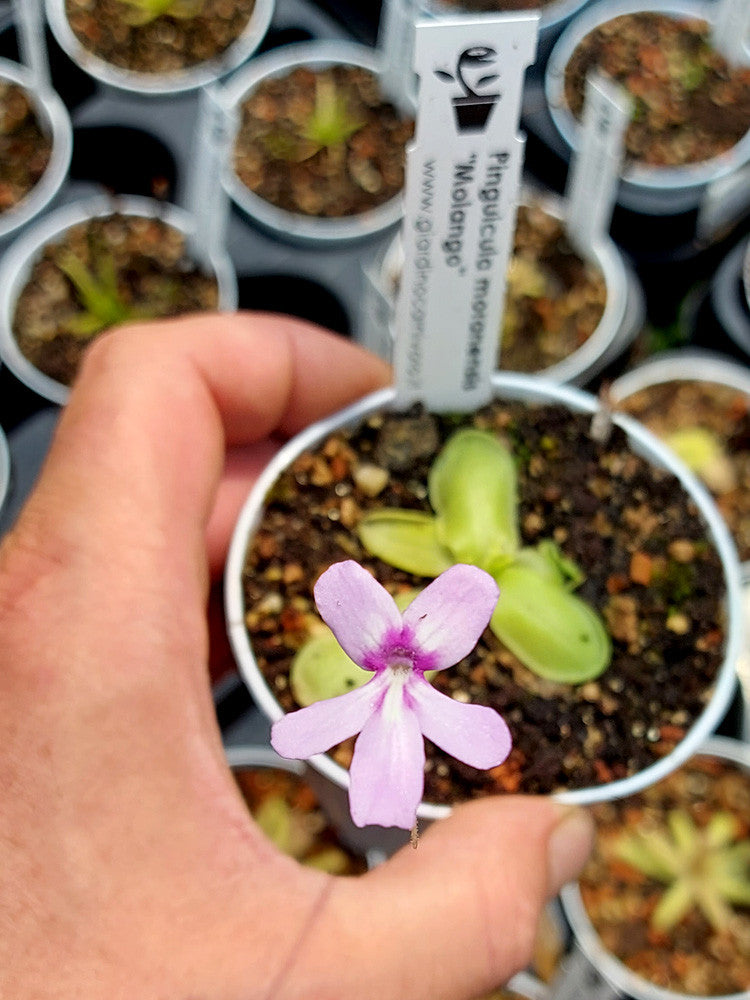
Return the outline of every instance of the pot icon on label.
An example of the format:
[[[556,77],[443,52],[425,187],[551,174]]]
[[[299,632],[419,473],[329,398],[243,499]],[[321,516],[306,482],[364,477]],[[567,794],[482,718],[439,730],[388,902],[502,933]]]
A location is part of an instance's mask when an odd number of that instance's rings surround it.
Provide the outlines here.
[[[501,96],[501,92],[483,93],[482,89],[498,79],[499,73],[485,73],[485,68],[493,63],[497,52],[489,46],[477,45],[464,50],[457,60],[455,74],[441,69],[434,70],[437,77],[448,82],[458,82],[463,91],[463,95],[452,98],[457,129],[461,132],[483,132],[487,126],[491,113]],[[472,82],[467,81],[467,74],[472,78]]]

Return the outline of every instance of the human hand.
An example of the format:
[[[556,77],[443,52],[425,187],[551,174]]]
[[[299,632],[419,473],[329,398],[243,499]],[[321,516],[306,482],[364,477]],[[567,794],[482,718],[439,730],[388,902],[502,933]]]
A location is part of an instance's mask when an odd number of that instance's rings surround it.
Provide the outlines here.
[[[0,996],[23,1000],[59,998],[250,1000],[422,1000],[467,1000],[505,980],[528,961],[539,913],[546,899],[577,873],[591,844],[588,818],[545,799],[504,798],[467,804],[423,834],[418,851],[406,850],[361,879],[338,879],[302,867],[278,853],[250,820],[226,764],[208,683],[206,603],[210,573],[222,562],[233,520],[251,475],[268,459],[278,439],[386,381],[386,366],[344,341],[289,318],[239,314],[144,324],[94,342],[63,414],[40,481],[0,551],[0,698],[4,731],[0,744]]]

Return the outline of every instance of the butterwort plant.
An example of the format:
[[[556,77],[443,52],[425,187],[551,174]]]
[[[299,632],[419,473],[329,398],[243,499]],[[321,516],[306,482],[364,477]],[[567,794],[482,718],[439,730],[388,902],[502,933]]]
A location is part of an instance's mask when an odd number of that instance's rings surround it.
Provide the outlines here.
[[[395,567],[423,577],[433,577],[460,561],[488,571],[498,584],[502,595],[489,623],[493,632],[534,674],[560,683],[582,683],[601,675],[611,660],[611,641],[598,612],[573,592],[584,579],[576,563],[566,558],[552,539],[544,539],[534,546],[522,546],[518,523],[518,491],[515,459],[509,448],[492,432],[471,428],[455,431],[433,462],[428,479],[428,496],[433,513],[397,508],[373,510],[359,524],[358,535],[367,551]]]
[[[373,676],[365,683],[333,698],[317,701],[282,717],[272,727],[271,744],[282,757],[306,759],[358,734],[349,773],[350,811],[356,826],[378,825],[413,830],[424,787],[424,736],[452,756],[472,766],[487,769],[503,763],[511,749],[511,735],[503,718],[490,707],[458,702],[436,690],[424,674],[452,667],[472,651],[490,620],[498,600],[499,589],[491,575],[472,565],[454,564],[424,588],[402,612],[391,595],[359,563],[349,560],[332,565],[319,577],[314,589],[316,607],[348,658]]]

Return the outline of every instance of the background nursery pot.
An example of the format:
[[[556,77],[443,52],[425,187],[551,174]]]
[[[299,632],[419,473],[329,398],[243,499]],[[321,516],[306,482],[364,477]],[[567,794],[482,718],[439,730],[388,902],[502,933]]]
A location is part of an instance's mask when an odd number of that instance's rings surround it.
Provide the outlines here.
[[[541,6],[537,0],[466,0],[462,3],[451,0],[425,0],[422,6],[422,13],[432,17],[449,16],[457,17],[467,13],[486,13],[507,11],[538,10],[540,15],[536,62],[542,61],[548,54],[554,42],[568,22],[581,10],[586,7],[589,0],[542,0]]]
[[[59,190],[67,175],[72,153],[72,129],[67,109],[56,93],[50,90],[41,92],[36,89],[33,76],[24,66],[0,58],[0,86],[7,83],[21,87],[27,94],[40,131],[50,142],[49,158],[39,178],[26,194],[10,208],[0,212],[0,242],[15,232],[46,208]],[[3,160],[7,160],[3,167],[12,162],[15,156],[21,156],[28,162],[29,154],[28,147],[17,152],[13,147],[13,133],[5,132],[5,124],[2,139],[4,146]]]
[[[750,159],[750,120],[743,137],[729,150],[705,160],[677,166],[650,166],[634,159],[626,160],[622,171],[618,200],[624,207],[651,214],[673,214],[697,208],[708,183],[739,168]],[[714,4],[706,0],[608,0],[595,4],[573,19],[553,48],[545,71],[545,89],[549,110],[555,126],[569,148],[575,150],[577,146],[579,126],[565,98],[565,84],[566,68],[577,47],[589,33],[620,15],[650,12],[667,15],[679,20],[694,18],[704,20],[710,25],[715,17]]]
[[[615,380],[610,387],[610,398],[613,403],[643,422],[656,434],[663,439],[674,433],[697,428],[711,432],[712,438],[706,445],[716,453],[702,454],[707,446],[683,441],[684,457],[712,492],[733,536],[739,552],[745,581],[750,581],[750,374],[746,367],[709,352],[684,350],[665,353],[646,362]],[[705,474],[701,475],[700,463],[705,464]],[[681,448],[676,438],[672,446]]]
[[[191,256],[190,243],[196,236],[194,218],[175,206],[145,198],[129,197],[100,197],[62,207],[43,219],[16,240],[6,252],[0,267],[0,355],[14,375],[35,392],[60,406],[66,402],[70,391],[68,386],[39,370],[21,351],[13,331],[15,310],[21,293],[28,281],[35,263],[40,259],[46,247],[58,241],[70,229],[93,218],[102,218],[117,213],[123,216],[158,220],[184,236],[187,256]],[[210,256],[208,273],[214,275],[218,288],[218,309],[233,310],[237,303],[237,284],[234,268],[228,256],[220,254]],[[199,257],[195,254],[196,267]]]
[[[316,786],[321,784],[320,777],[302,762],[285,760],[266,747],[237,746],[226,748],[226,756],[243,798],[255,820],[280,849],[305,864],[336,874],[359,874],[367,869],[368,863],[363,856],[352,853],[343,845],[328,818]]]
[[[672,722],[653,732],[647,720],[633,726],[632,734],[638,746],[637,751],[631,746],[619,752],[641,754],[641,761],[627,774],[628,768],[619,758],[607,764],[598,757],[598,750],[586,764],[584,759],[586,751],[566,743],[566,739],[576,740],[574,732],[596,743],[596,737],[591,733],[594,711],[590,699],[601,698],[602,712],[612,711],[611,719],[623,739],[624,713],[630,691],[640,687],[640,682],[632,681],[630,686],[612,675],[614,686],[608,689],[613,699],[603,690],[606,674],[601,677],[602,684],[560,685],[533,681],[526,677],[522,683],[532,686],[522,694],[518,685],[520,676],[511,662],[510,673],[499,681],[496,689],[507,702],[496,706],[511,727],[516,744],[507,762],[487,777],[483,794],[495,791],[552,791],[563,801],[585,803],[627,794],[653,782],[684,761],[714,728],[723,715],[735,689],[734,667],[739,651],[741,635],[740,577],[736,554],[725,525],[706,492],[686,471],[679,461],[637,422],[616,414],[613,418],[613,429],[618,445],[629,457],[619,467],[624,477],[626,466],[662,483],[661,494],[672,499],[675,493],[674,482],[669,475],[677,476],[694,506],[694,512],[690,517],[697,544],[688,546],[695,556],[699,550],[715,568],[711,571],[715,578],[714,600],[723,592],[712,609],[709,630],[714,639],[707,638],[709,649],[713,644],[713,652],[707,655],[713,663],[711,680],[703,689],[692,718],[684,713],[687,702],[685,685],[696,678],[696,657],[702,658],[690,639],[690,667],[676,679],[677,665],[670,665],[671,682],[664,676],[658,683],[658,690],[670,689],[680,704],[666,711]],[[237,523],[230,550],[226,576],[226,610],[229,635],[241,673],[261,711],[271,720],[279,719],[285,712],[278,698],[289,704],[288,683],[282,678],[272,687],[258,667],[248,629],[256,625],[267,639],[266,648],[279,661],[285,657],[284,636],[290,636],[296,629],[305,632],[310,601],[307,579],[299,561],[303,556],[303,529],[315,522],[315,529],[349,555],[329,555],[318,551],[316,538],[311,536],[310,544],[316,547],[316,560],[326,562],[348,557],[368,562],[351,527],[356,523],[367,503],[364,492],[352,495],[348,479],[350,472],[364,483],[359,464],[347,466],[346,481],[337,492],[333,488],[334,475],[330,471],[347,463],[346,455],[355,447],[346,434],[380,435],[378,428],[388,425],[396,458],[401,438],[399,418],[391,412],[393,397],[391,389],[369,397],[339,414],[308,429],[283,448],[264,472],[250,496]],[[593,397],[578,390],[536,378],[506,373],[494,376],[494,391],[498,406],[488,411],[487,420],[504,420],[503,413],[511,411],[511,421],[518,420],[510,433],[521,434],[529,424],[536,428],[540,426],[540,414],[557,428],[557,443],[546,437],[544,428],[537,430],[540,450],[533,455],[535,459],[547,449],[560,448],[558,468],[571,465],[570,455],[579,453],[583,441],[581,433],[571,430],[569,438],[560,431],[561,424],[576,428],[584,427],[583,435],[591,443],[588,431],[590,417],[601,410]],[[274,521],[261,527],[267,501],[276,497],[282,506],[303,493],[305,482],[325,484],[321,493],[311,489],[316,498],[308,512],[297,510],[293,520],[294,541],[280,541],[274,533]],[[420,459],[408,453],[403,478],[392,472],[387,498],[370,493],[371,505],[394,506],[393,491],[407,500],[409,493],[423,510],[427,502],[423,478],[427,457]],[[593,549],[594,538],[580,536],[582,543],[570,557],[577,560],[583,548],[588,550],[587,559],[597,559],[607,583],[607,595],[602,603],[609,603],[610,574],[613,591],[625,584],[617,568],[609,565],[602,551],[596,556]],[[428,447],[432,456],[441,443],[433,435],[431,444],[423,445],[434,433],[430,425],[433,417],[417,414],[411,436],[412,448]],[[348,785],[348,771],[329,755],[317,755],[310,763],[343,789]],[[447,802],[456,801],[445,789],[450,762],[445,762],[428,773],[425,796],[448,794]],[[471,672],[482,664],[469,656],[466,662],[467,678],[457,678],[453,696],[463,700],[473,700],[469,691],[476,677]],[[560,769],[564,771],[570,754],[577,759],[589,783],[582,786],[580,774],[577,788],[574,779],[559,779]],[[532,532],[540,530],[533,513],[541,508],[531,503],[527,509],[521,498],[518,522]],[[430,820],[447,814],[450,805],[424,801],[419,807],[418,816]],[[555,492],[555,482],[543,491],[546,517],[554,517],[552,510],[561,510],[561,495]],[[624,656],[631,669],[647,672],[653,693],[658,670],[625,652]],[[623,488],[625,505],[642,503],[644,492],[629,479]],[[537,462],[533,464],[539,477],[530,476],[526,486],[519,485],[519,495],[522,499],[527,485],[532,493],[542,489],[541,483],[547,481]],[[702,588],[707,581],[708,563],[702,563],[700,570],[687,571],[695,581],[688,589],[698,586]],[[285,579],[299,584],[300,597],[286,601],[281,592]],[[528,723],[526,733],[533,745],[529,747],[529,760],[514,754],[521,753],[519,736]],[[245,587],[262,587],[262,597],[257,605],[248,604]],[[673,523],[666,514],[659,520],[655,509],[647,513],[656,517],[662,532],[673,530],[666,525]],[[371,559],[381,583],[385,583],[386,564]],[[372,458],[364,457],[359,460],[367,471],[366,488],[372,487],[370,473]],[[679,581],[675,578],[667,587],[663,599],[678,599],[672,583],[679,588]],[[568,707],[572,715],[567,721],[563,720],[563,703],[566,698],[574,700],[575,708]],[[246,568],[249,551],[261,560],[258,570]],[[582,501],[593,517],[601,504],[592,496],[592,502]],[[394,571],[407,586],[419,586],[410,575]],[[599,750],[606,744],[608,753],[619,753],[599,732]],[[725,615],[725,628],[722,641],[715,631],[716,623]],[[590,444],[606,465],[621,460],[602,457],[597,445]],[[532,455],[522,441],[514,450],[520,448],[528,461]],[[525,702],[523,708],[510,705],[516,695]],[[540,778],[540,769],[549,766],[552,777]],[[616,607],[624,607],[623,595],[614,594]],[[550,739],[548,752],[541,745],[545,731]],[[454,770],[452,780],[463,780],[469,776]],[[456,425],[446,420],[440,427],[447,432]],[[535,408],[529,417],[530,404],[550,404],[545,408]],[[611,724],[599,715],[597,725],[606,728]],[[323,454],[314,450],[325,442],[331,442]],[[552,709],[554,717],[548,720],[548,730],[542,720]],[[592,563],[588,562],[581,572],[592,574]],[[391,444],[381,438],[378,447],[390,448]],[[642,718],[643,706],[636,706],[632,709]],[[688,522],[682,521],[679,531],[688,531]],[[681,578],[684,571],[674,565],[676,576]],[[544,526],[547,531],[554,530],[550,519]],[[676,636],[675,654],[683,639]],[[482,652],[485,676],[489,668]],[[258,547],[248,548],[255,537]],[[564,530],[555,535],[562,542]],[[280,544],[284,553],[275,560],[274,553],[281,553]],[[339,441],[342,437],[345,443],[339,452]],[[652,654],[647,651],[643,655],[647,661]],[[283,473],[291,468],[289,476],[284,478]],[[543,788],[543,779],[552,786]],[[408,436],[409,430],[406,424],[403,433]],[[568,519],[571,533],[573,529],[572,520]],[[497,666],[503,676],[505,667]],[[664,643],[671,643],[664,633]],[[533,722],[531,712],[540,723]],[[518,428],[525,417],[524,428]],[[278,515],[283,523],[284,513]],[[563,447],[563,439],[570,443]],[[620,515],[613,511],[613,519]]]
[[[297,212],[280,207],[251,190],[240,178],[236,169],[237,143],[242,125],[242,105],[261,84],[273,78],[285,78],[295,70],[306,68],[313,72],[339,66],[360,68],[378,77],[381,69],[381,59],[378,51],[358,44],[335,41],[313,41],[288,45],[260,56],[230,80],[225,89],[224,98],[231,123],[225,150],[224,186],[229,195],[250,218],[275,234],[294,243],[335,243],[375,236],[398,222],[402,214],[402,199],[401,190],[383,202],[356,214],[334,217]],[[383,104],[392,103],[400,120],[408,122],[410,109],[398,106],[395,98],[383,92]],[[267,163],[264,171],[273,166]],[[358,139],[355,133],[351,141]]]
[[[716,737],[706,741],[680,771],[672,774],[662,786],[654,786],[637,798],[595,807],[594,814],[604,835],[580,882],[567,885],[561,892],[562,903],[577,944],[602,976],[614,987],[618,994],[641,1000],[688,1000],[697,996],[720,996],[724,1000],[748,1000],[750,989],[707,985],[711,967],[699,959],[705,940],[716,952],[711,961],[721,969],[721,981],[726,984],[736,977],[732,968],[741,960],[738,943],[722,935],[735,933],[744,934],[742,948],[746,976],[750,957],[746,932],[750,918],[747,904],[740,905],[731,927],[718,934],[697,908],[671,930],[652,931],[649,938],[646,933],[654,906],[663,896],[665,886],[645,875],[639,880],[636,868],[611,856],[619,828],[631,834],[634,818],[643,813],[641,829],[663,827],[667,808],[690,815],[699,828],[716,809],[739,818],[738,837],[747,839],[750,814],[750,747],[732,739]],[[628,923],[628,943],[632,958],[615,956],[595,928],[602,920],[602,934],[615,936],[620,913]],[[653,968],[654,981],[624,963]],[[745,775],[737,788],[735,779],[721,776],[727,770]],[[687,977],[684,992],[677,982],[677,977]],[[698,757],[705,762],[701,771],[696,768]],[[607,895],[606,914],[604,901],[598,902],[599,895]],[[670,951],[681,953],[671,961]]]
[[[119,66],[100,57],[85,46],[71,28],[65,0],[45,0],[48,21],[58,44],[75,63],[97,80],[122,90],[150,95],[171,94],[197,89],[232,71],[252,55],[263,39],[270,24],[274,7],[274,0],[256,0],[246,25],[237,38],[216,56],[182,68],[173,66],[162,72],[146,72]]]
[[[506,347],[513,333],[503,330],[502,341],[506,349],[500,360],[502,370],[534,372],[556,381],[584,385],[625,349],[643,323],[643,293],[635,276],[627,272],[621,253],[610,239],[599,240],[592,250],[590,261],[583,261],[582,272],[569,289],[561,286],[560,274],[572,273],[573,267],[565,262],[568,257],[582,260],[569,244],[560,255],[557,248],[568,242],[550,233],[549,248],[552,257],[539,270],[526,268],[523,260],[517,268],[512,265],[506,296],[506,318],[509,313],[509,300],[518,299],[519,311],[516,349],[525,360],[516,367]],[[364,344],[387,359],[391,359],[395,297],[403,264],[403,245],[397,236],[387,250],[377,272],[366,271],[361,325]],[[564,323],[580,309],[582,322],[591,332],[575,348],[575,329],[558,333],[553,329],[539,334],[544,341],[544,350],[539,338],[528,334],[524,323],[535,317],[534,306],[540,299],[561,306],[551,324]],[[563,223],[565,218],[565,200],[550,193],[539,193],[526,190],[518,210],[526,209],[529,224],[522,229],[535,234],[534,218],[540,216]],[[537,282],[542,275],[556,288],[540,296],[533,289],[528,298],[523,293],[524,284]],[[543,356],[543,350],[547,357],[556,356],[554,363],[531,367],[532,355]],[[603,279],[604,297],[601,305],[593,283]],[[598,307],[600,314],[595,325],[590,321]],[[541,312],[537,316],[538,329],[543,332]],[[521,229],[517,222],[516,244]],[[530,242],[537,242],[532,234]]]
[[[0,430],[0,515],[2,512],[10,489],[11,475],[11,461],[8,443],[6,436],[1,427]]]

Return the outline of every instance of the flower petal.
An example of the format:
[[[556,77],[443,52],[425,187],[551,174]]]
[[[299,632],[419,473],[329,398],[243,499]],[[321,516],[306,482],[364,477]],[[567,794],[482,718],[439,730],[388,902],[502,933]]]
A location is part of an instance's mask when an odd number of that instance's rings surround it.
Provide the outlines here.
[[[409,830],[415,826],[416,810],[423,795],[425,753],[423,740],[416,715],[403,701],[403,687],[395,684],[386,696],[382,708],[374,713],[364,727],[357,741],[350,770],[350,811],[355,824],[360,827],[373,824],[388,827],[393,826]]]
[[[414,630],[415,644],[435,659],[430,665],[430,669],[443,669],[457,663],[473,649],[489,621],[498,600],[499,590],[493,578],[486,572],[474,566],[457,564],[444,572],[422,591],[403,614],[403,622]]]
[[[331,565],[319,578],[314,589],[316,605],[321,616],[333,632],[342,648],[355,663],[362,666],[368,654],[377,652],[388,630],[401,630],[401,616],[392,597],[363,567],[351,559]]]
[[[413,700],[415,713],[423,734],[447,753],[469,765],[483,769],[494,767],[503,762],[510,751],[512,743],[509,729],[502,717],[494,710],[488,707],[458,702],[436,690],[428,681],[414,677],[409,686],[409,692]]]
[[[297,711],[285,715],[273,724],[271,734],[271,745],[281,756],[293,759],[305,759],[314,754],[323,752],[342,741],[360,732],[382,699],[383,686],[387,683],[386,678],[377,676],[362,686],[337,697],[314,703]]]

